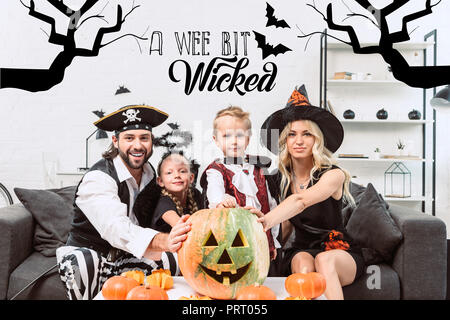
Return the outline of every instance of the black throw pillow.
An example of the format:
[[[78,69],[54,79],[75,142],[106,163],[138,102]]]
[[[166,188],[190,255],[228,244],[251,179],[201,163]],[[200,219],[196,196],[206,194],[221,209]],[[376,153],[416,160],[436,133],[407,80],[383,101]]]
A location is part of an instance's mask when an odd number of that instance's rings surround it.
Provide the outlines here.
[[[70,230],[73,214],[73,203],[75,194],[76,186],[72,186],[59,189],[54,189],[42,190],[32,189],[14,188],[14,191],[18,198],[24,206],[32,215],[36,222],[35,232],[33,240],[33,245],[35,250],[41,253],[45,256],[55,256],[57,248],[65,244]]]
[[[362,196],[362,195],[366,189],[366,188],[361,185],[355,183],[350,181],[349,186],[349,191],[352,196],[354,199],[355,203],[355,207],[354,207],[349,204],[346,205],[342,210],[342,219],[344,227],[345,227],[349,220],[351,215],[352,214],[354,209],[359,203]]]
[[[380,261],[390,262],[397,247],[403,239],[403,235],[391,216],[387,209],[384,201],[371,183],[369,183],[360,200],[350,217],[346,226],[347,233],[363,248],[363,255],[367,264],[379,263]]]

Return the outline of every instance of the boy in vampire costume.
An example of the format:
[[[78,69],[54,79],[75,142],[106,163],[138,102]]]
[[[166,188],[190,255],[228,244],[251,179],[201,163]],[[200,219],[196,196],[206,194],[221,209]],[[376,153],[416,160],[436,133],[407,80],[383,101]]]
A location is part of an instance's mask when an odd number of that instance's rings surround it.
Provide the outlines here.
[[[84,175],[77,188],[74,203],[74,214],[72,225],[66,245],[57,249],[57,258],[60,276],[66,288],[69,299],[92,299],[99,293],[104,282],[110,277],[132,269],[142,270],[146,274],[150,274],[153,269],[161,268],[170,269],[172,275],[178,275],[176,252],[190,227],[186,221],[188,216],[183,216],[168,235],[146,227],[143,223],[142,210],[134,210],[136,205],[145,194],[147,206],[156,205],[160,190],[156,182],[155,170],[148,161],[153,151],[153,138],[152,129],[167,120],[167,114],[153,107],[142,105],[125,106],[93,123],[100,129],[114,132],[110,148],[103,154],[103,158],[99,161]],[[148,196],[153,195],[154,199]]]

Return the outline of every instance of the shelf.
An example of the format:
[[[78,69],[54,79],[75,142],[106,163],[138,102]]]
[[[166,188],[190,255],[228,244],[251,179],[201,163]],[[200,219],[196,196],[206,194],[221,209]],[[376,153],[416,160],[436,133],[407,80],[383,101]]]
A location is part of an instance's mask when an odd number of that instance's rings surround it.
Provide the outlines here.
[[[400,81],[396,80],[341,80],[327,79],[327,84],[331,86],[384,86],[391,85],[406,86],[406,84]]]
[[[85,172],[57,172],[56,175],[65,176],[83,176],[87,171]]]
[[[396,198],[383,196],[383,199],[387,202],[419,202],[433,200],[422,196],[413,196],[406,198]]]
[[[417,159],[399,158],[382,158],[378,159],[364,158],[333,158],[340,162],[408,162],[412,161],[417,162],[424,162],[427,160],[422,158]]]
[[[345,119],[339,119],[341,123],[345,123],[366,124],[378,124],[382,123],[393,124],[410,124],[415,125],[419,124],[432,123],[434,122],[431,120],[365,120]]]
[[[434,45],[434,42],[430,41],[431,42],[410,42],[398,43],[394,44],[394,48],[400,50],[422,50]],[[341,42],[328,42],[327,45],[327,49],[348,50],[352,50],[353,48],[351,46]],[[372,42],[369,42],[365,43],[360,43],[360,46],[363,47],[374,46],[378,45],[378,43]]]

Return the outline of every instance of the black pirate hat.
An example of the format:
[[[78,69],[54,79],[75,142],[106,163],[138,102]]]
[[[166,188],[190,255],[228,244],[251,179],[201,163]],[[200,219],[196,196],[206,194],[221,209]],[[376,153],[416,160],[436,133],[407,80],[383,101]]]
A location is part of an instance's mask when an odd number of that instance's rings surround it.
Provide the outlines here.
[[[168,118],[168,114],[156,108],[145,105],[129,105],[103,117],[94,123],[98,128],[107,131],[115,131],[117,133],[128,130],[143,129],[152,131],[152,128],[156,127],[163,123]]]
[[[341,122],[331,113],[325,109],[313,106],[309,102],[305,87],[303,84],[299,89],[295,89],[286,105],[283,109],[276,111],[266,119],[262,126],[261,142],[266,147],[274,154],[278,154],[278,136],[288,123],[298,120],[310,120],[315,122],[321,130],[324,136],[324,144],[327,149],[334,153],[340,146],[343,140],[344,134],[343,128]]]

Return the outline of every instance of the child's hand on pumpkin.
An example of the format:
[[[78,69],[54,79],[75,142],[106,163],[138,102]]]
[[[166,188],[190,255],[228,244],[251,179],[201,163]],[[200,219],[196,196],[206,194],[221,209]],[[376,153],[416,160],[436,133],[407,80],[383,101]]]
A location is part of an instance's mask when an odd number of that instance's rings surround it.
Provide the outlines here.
[[[223,201],[219,203],[216,207],[217,208],[233,208],[237,207],[237,202],[235,198],[231,196],[226,194]]]
[[[183,215],[173,227],[168,237],[168,245],[169,251],[174,252],[178,251],[179,250],[181,246],[183,241],[185,241],[187,237],[187,233],[191,230],[191,223],[186,220],[191,216],[189,215]]]

